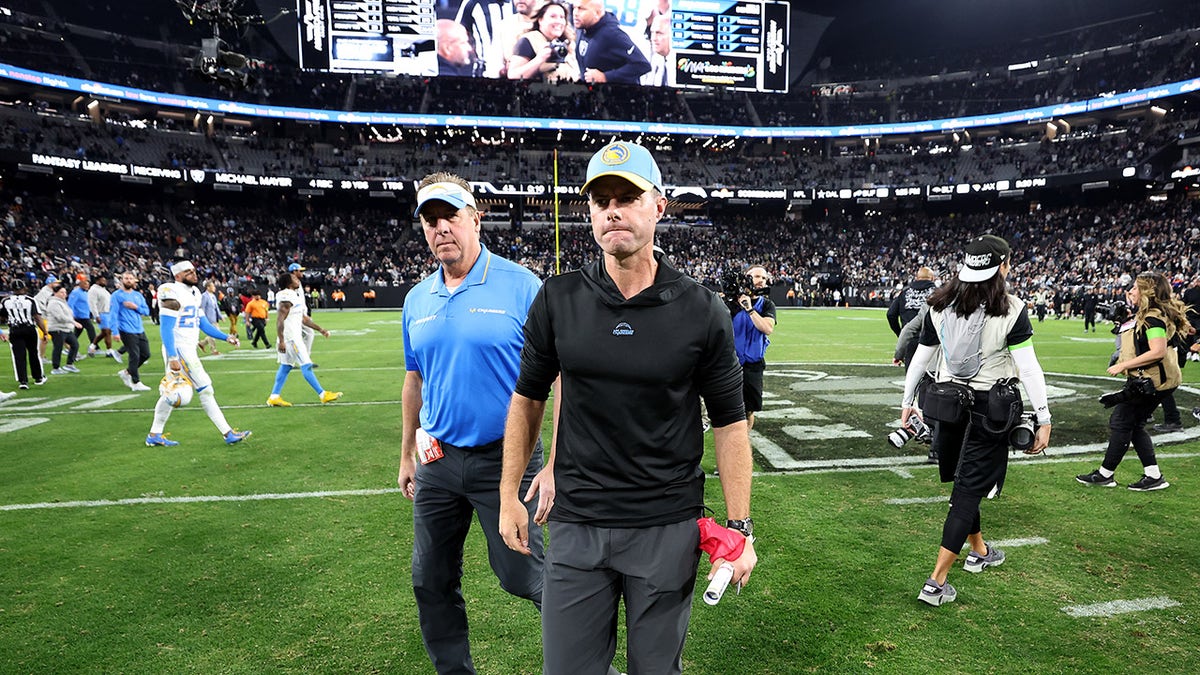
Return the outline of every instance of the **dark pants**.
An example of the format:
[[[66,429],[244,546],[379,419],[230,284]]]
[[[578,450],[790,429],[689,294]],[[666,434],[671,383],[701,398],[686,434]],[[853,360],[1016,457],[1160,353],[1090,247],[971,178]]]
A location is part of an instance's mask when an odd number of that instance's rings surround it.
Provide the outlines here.
[[[642,528],[606,528],[577,523],[554,522],[550,523],[550,546],[547,556],[542,626],[545,675],[602,675],[608,671],[616,649],[618,606],[623,598],[625,605],[628,673],[679,674],[699,562],[699,530],[693,518],[678,523]]]
[[[412,578],[422,636],[428,654],[438,674],[475,672],[470,653],[467,614],[461,588],[463,569],[463,545],[476,513],[487,541],[489,562],[503,589],[513,595],[530,600],[540,610],[542,602],[543,545],[541,528],[532,521],[537,499],[528,502],[530,557],[508,549],[499,532],[499,481],[502,463],[502,446],[497,442],[477,451],[469,451],[442,443],[444,457],[429,464],[418,466],[413,508],[414,532]],[[520,493],[522,497],[536,474],[542,467],[542,448],[539,440],[522,480]]]
[[[1094,332],[1096,328],[1095,315],[1095,310],[1086,310],[1085,308],[1084,314],[1085,328],[1085,332],[1090,328]]]
[[[90,344],[95,342],[97,335],[96,328],[90,318],[91,317],[81,318],[76,317],[74,320],[82,326],[74,330],[74,335],[77,339],[85,329],[88,334],[88,343]]]
[[[67,359],[67,364],[69,365],[74,363],[78,354],[79,344],[76,335],[70,331],[55,331],[51,333],[52,337],[52,366],[56,369],[60,367],[63,347],[65,343],[69,348]]]
[[[1168,393],[1173,393],[1173,389],[1165,392],[1158,392],[1154,395],[1138,397],[1130,401],[1117,404],[1110,414],[1109,426],[1110,432],[1108,446],[1101,467],[1114,472],[1132,444],[1144,467],[1157,464],[1153,443],[1150,435],[1145,429],[1146,420]]]
[[[141,382],[138,370],[150,357],[150,347],[148,339],[144,333],[129,333],[121,331],[122,342],[128,357],[128,364],[126,369],[134,383]]]
[[[271,344],[265,332],[266,319],[251,317],[251,328],[252,346],[257,348],[259,340],[263,342],[266,348],[270,348]]]
[[[43,369],[38,352],[39,339],[36,328],[30,325],[10,327],[9,340],[13,358],[14,368],[18,384],[29,385],[29,374],[35,381],[40,380],[44,377]]]

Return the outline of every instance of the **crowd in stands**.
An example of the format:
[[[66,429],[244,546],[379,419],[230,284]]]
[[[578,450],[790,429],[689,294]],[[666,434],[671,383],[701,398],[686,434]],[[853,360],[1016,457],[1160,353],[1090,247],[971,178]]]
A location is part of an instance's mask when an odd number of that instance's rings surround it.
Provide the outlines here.
[[[761,263],[805,305],[880,305],[909,280],[917,267],[929,266],[944,280],[956,271],[964,238],[989,232],[1008,238],[1017,254],[1010,281],[1018,293],[1029,297],[1035,290],[1099,286],[1109,292],[1126,286],[1131,275],[1146,269],[1162,270],[1181,284],[1200,274],[1200,211],[1195,200],[1176,198],[1164,201],[1114,202],[1098,206],[1072,206],[1055,209],[935,215],[915,211],[853,216],[769,218],[753,215],[718,215],[702,226],[672,215],[660,227],[655,241],[682,271],[715,288],[726,270]],[[191,203],[132,204],[4,195],[8,214],[0,226],[0,291],[18,277],[136,270],[145,280],[165,279],[165,267],[174,257],[189,257],[224,288],[249,284],[272,285],[281,267],[296,259],[310,269],[305,281],[322,288],[411,285],[435,268],[422,234],[408,213],[374,207],[355,210],[283,201],[275,208],[195,205]],[[486,227],[484,245],[547,278],[555,269],[555,231],[545,220],[538,226],[520,228]],[[562,271],[577,269],[597,254],[581,204],[565,211],[560,237]]]
[[[568,142],[531,132],[474,132],[418,131],[364,126],[320,128],[263,124],[248,128],[225,126],[209,132],[188,120],[163,117],[140,121],[119,113],[99,123],[77,111],[53,111],[48,105],[29,98],[19,105],[0,106],[0,147],[81,159],[125,162],[165,168],[202,169],[264,175],[402,180],[419,178],[430,165],[449,166],[469,180],[552,183],[554,150],[561,145],[575,149],[559,151],[559,176],[580,176],[592,149],[578,138]],[[1197,114],[1182,110],[1165,119],[1147,116],[1116,123],[1100,122],[1058,131],[1052,141],[1041,127],[1030,127],[1023,135],[913,143],[889,138],[868,148],[860,142],[833,144],[821,139],[777,140],[771,143],[672,137],[655,149],[663,156],[666,182],[672,185],[755,187],[783,185],[813,189],[941,185],[1080,173],[1138,165],[1165,147],[1196,134]]]

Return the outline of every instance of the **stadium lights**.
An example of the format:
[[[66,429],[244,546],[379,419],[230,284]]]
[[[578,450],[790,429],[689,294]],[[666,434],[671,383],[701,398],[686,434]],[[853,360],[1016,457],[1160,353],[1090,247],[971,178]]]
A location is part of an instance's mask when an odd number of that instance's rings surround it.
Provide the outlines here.
[[[1166,110],[1156,105],[1150,107],[1150,111],[1154,116],[1161,117],[1166,115]]]
[[[99,106],[99,101],[93,98],[86,106],[89,111],[95,111]]]

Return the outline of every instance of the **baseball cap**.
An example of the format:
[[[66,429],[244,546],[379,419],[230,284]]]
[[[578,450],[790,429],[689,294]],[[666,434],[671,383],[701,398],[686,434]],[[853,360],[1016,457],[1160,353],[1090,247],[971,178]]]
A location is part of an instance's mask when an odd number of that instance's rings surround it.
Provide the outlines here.
[[[419,217],[421,208],[428,202],[432,200],[438,200],[443,201],[459,209],[469,206],[473,208],[477,208],[476,202],[471,192],[456,183],[447,181],[439,181],[426,186],[420,189],[417,194],[417,202],[413,217]]]
[[[171,275],[178,275],[187,271],[195,269],[192,263],[186,260],[182,260],[175,263],[170,266]]]
[[[307,269],[298,263],[294,262],[289,264],[287,268],[287,272],[304,271]]]
[[[58,281],[57,277],[53,274],[49,274],[46,278],[46,283],[47,285],[52,284]]]
[[[1011,251],[1010,247],[1006,240],[994,235],[983,235],[968,242],[965,247],[964,265],[959,271],[959,280],[966,282],[979,282],[988,280],[994,276],[1003,262],[1009,260]]]
[[[643,190],[654,188],[662,191],[663,180],[661,172],[650,151],[640,145],[622,141],[617,141],[606,146],[594,154],[588,165],[585,183],[579,192],[586,193],[590,184],[597,178],[610,175],[622,177]]]

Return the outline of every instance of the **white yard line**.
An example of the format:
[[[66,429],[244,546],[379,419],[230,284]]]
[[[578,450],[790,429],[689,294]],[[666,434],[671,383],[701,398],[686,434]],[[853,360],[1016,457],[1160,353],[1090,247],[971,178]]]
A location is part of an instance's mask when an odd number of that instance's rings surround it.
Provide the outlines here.
[[[937,497],[907,498],[896,498],[884,500],[884,504],[895,505],[924,504],[948,502],[949,496],[939,496]]]
[[[284,493],[274,493],[243,495],[228,495],[165,497],[144,497],[115,500],[97,500],[0,505],[0,511],[10,511],[67,508],[89,508],[154,504],[198,503],[213,502],[239,502],[336,497],[359,496],[369,496],[399,493],[399,488],[373,489]]]
[[[1120,600],[1084,605],[1065,606],[1060,609],[1071,616],[1078,618],[1101,617],[1108,617],[1120,614],[1181,606],[1180,603],[1166,596],[1153,597],[1130,600]]]

